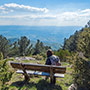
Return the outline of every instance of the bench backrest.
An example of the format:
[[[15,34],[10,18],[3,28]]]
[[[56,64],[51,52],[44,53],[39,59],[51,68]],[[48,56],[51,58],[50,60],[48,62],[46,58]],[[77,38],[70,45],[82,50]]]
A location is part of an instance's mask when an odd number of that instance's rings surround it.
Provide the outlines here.
[[[22,70],[23,67],[25,70],[31,70],[45,72],[49,72],[49,74],[51,69],[54,73],[60,73],[64,74],[66,71],[66,67],[61,66],[49,65],[35,64],[24,63],[20,63],[10,62],[10,63],[13,68],[20,69]]]

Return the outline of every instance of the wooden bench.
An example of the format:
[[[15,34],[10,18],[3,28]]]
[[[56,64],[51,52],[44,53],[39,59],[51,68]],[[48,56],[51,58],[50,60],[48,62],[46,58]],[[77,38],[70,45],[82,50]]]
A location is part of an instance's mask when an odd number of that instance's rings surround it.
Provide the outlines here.
[[[61,66],[49,65],[36,64],[22,63],[10,62],[11,66],[14,68],[19,69],[15,72],[23,74],[25,78],[25,81],[29,81],[30,79],[30,75],[35,75],[48,76],[50,77],[50,82],[54,84],[55,84],[56,81],[55,80],[56,77],[64,78],[64,74],[66,71],[66,67]]]

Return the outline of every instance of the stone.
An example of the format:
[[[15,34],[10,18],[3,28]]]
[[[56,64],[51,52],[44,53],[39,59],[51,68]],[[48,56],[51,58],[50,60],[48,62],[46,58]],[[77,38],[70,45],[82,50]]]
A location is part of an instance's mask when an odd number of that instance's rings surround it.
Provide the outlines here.
[[[72,86],[69,86],[68,90],[77,90],[77,85],[73,84],[70,85]]]

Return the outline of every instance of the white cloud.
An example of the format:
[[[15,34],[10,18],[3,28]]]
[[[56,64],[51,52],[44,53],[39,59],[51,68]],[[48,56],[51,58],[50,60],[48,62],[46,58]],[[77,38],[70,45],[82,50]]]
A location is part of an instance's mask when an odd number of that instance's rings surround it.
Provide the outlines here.
[[[79,10],[72,12],[64,12],[60,14],[58,14],[57,19],[58,19],[65,22],[66,21],[73,21],[71,22],[76,21],[89,20],[90,18],[90,9],[84,9],[86,10],[81,10],[77,11]],[[81,23],[82,23],[82,22],[81,21]]]
[[[42,12],[47,13],[49,10],[46,8],[40,8],[28,6],[18,4],[14,3],[8,3],[10,4],[5,4],[1,6],[0,5],[0,10],[2,10],[2,12],[9,12],[7,13],[16,11],[17,13],[17,11],[22,12]]]
[[[81,16],[90,17],[90,9],[86,9],[84,10],[81,11]]]
[[[38,14],[34,13],[24,13],[23,15],[21,14],[17,15],[19,14],[17,13],[14,15],[6,15],[2,16],[1,14],[0,19],[2,19],[4,22],[4,24],[6,19],[9,23],[10,21],[10,24],[19,25],[35,25],[33,26],[37,25],[41,26],[43,25],[52,26],[50,25],[59,26],[73,26],[71,25],[75,26],[73,25],[78,26],[84,26],[90,19],[90,9],[83,9],[85,10],[70,11],[66,12],[54,13],[55,12],[51,13],[52,12],[44,13],[36,13]],[[26,11],[35,12],[33,11],[38,12],[47,12],[48,10],[49,9],[41,8],[36,8],[28,6],[16,4],[14,3],[10,4],[5,4],[2,6],[0,6],[0,10],[1,10],[5,12],[9,11],[10,12],[19,11],[21,10],[22,12]]]
[[[6,9],[2,6],[0,6],[0,10],[4,10]]]
[[[31,14],[29,15],[21,15],[9,16],[0,16],[0,18],[5,19],[27,19],[25,20],[34,19],[56,19],[56,16],[54,15],[39,15]]]
[[[80,11],[83,13],[90,13],[90,9],[86,9],[84,10]]]

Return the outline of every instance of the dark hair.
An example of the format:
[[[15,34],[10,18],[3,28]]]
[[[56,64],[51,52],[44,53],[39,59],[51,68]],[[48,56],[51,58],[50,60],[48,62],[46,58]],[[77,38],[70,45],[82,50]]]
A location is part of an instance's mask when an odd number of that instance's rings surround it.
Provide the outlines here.
[[[53,51],[50,49],[48,49],[47,53],[47,57],[49,57],[53,55]]]

